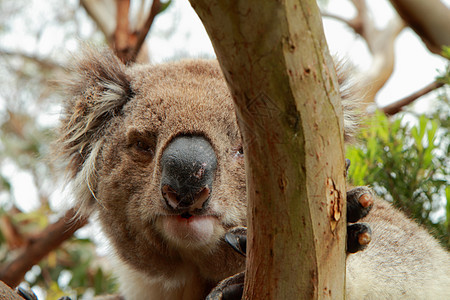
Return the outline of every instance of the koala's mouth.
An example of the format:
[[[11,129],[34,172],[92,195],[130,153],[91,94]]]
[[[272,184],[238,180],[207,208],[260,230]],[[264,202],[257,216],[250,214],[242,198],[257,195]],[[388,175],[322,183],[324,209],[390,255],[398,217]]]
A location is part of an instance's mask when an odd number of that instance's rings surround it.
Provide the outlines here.
[[[179,214],[172,215],[172,217],[176,217],[177,219],[187,221],[191,221],[195,219],[203,217],[207,217],[218,218],[218,216],[213,214],[207,213],[203,210],[197,210],[193,211],[186,211],[178,213]]]
[[[198,215],[187,212],[176,215],[172,215],[161,218],[161,228],[163,233],[169,240],[178,242],[186,243],[184,242],[195,243],[191,246],[208,243],[215,238],[216,227],[219,226],[219,221],[217,217],[209,215]]]
[[[176,217],[178,218],[187,220],[198,217],[205,217],[207,216],[214,217],[218,218],[218,215],[213,213],[210,211],[202,208],[200,209],[195,208],[193,209],[185,209],[173,210],[164,214],[167,216]]]
[[[184,219],[189,219],[193,216],[192,214],[188,212],[183,212],[185,213],[180,214],[180,217]]]

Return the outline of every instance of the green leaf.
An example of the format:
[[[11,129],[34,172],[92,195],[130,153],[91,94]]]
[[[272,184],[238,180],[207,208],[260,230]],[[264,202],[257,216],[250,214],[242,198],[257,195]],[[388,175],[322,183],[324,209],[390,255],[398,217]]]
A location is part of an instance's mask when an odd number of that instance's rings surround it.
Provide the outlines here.
[[[436,133],[438,128],[438,122],[435,120],[430,120],[431,128],[428,130],[427,135],[428,142],[429,146],[433,146],[434,149],[434,142],[436,137]]]
[[[414,139],[415,143],[415,145],[417,145],[421,144],[421,141],[417,127],[412,127],[411,130],[411,134]]]
[[[426,169],[430,167],[432,160],[433,157],[432,152],[432,148],[426,148],[424,152],[422,165],[421,168]]]

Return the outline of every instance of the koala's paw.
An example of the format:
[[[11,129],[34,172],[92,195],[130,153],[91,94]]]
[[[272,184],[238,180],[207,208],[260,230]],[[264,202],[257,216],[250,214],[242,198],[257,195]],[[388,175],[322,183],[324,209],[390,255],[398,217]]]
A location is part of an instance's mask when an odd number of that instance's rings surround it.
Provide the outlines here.
[[[244,284],[245,274],[242,272],[227,278],[221,281],[210,293],[206,298],[206,300],[238,300],[242,299]]]
[[[26,300],[38,300],[37,296],[34,293],[31,289],[26,289],[20,286],[16,288],[16,293],[20,295],[20,296]]]
[[[364,223],[354,223],[357,222],[369,213],[373,205],[374,197],[371,189],[365,186],[361,186],[350,190],[347,193],[347,221],[352,224],[347,226],[347,253],[354,253],[365,249],[371,240],[371,230],[368,224]]]
[[[237,252],[246,257],[247,230],[247,227],[234,227],[225,234],[225,241]]]
[[[347,222],[353,223],[358,221],[367,215],[373,206],[374,198],[372,191],[369,187],[361,186],[347,191]]]
[[[346,248],[348,254],[355,253],[359,251],[364,250],[371,241],[371,230],[368,224],[364,223],[356,223],[347,226],[347,250]]]

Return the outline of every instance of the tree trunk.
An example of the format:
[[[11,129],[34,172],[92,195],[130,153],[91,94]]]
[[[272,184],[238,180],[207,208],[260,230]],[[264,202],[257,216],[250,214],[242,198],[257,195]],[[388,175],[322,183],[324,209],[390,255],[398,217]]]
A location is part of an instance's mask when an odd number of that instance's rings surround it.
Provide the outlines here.
[[[23,298],[16,293],[8,286],[1,281],[0,282],[0,299],[3,300],[24,300],[24,298]]]
[[[244,295],[245,299],[312,299],[323,298],[342,299],[344,295],[345,271],[345,196],[342,113],[333,64],[325,41],[320,14],[315,1],[309,0],[266,1],[250,0],[222,1],[218,0],[191,0],[192,5],[202,20],[211,39],[218,58],[235,101],[237,114],[244,141],[244,148],[246,163],[248,198],[248,221],[249,225],[246,282]]]

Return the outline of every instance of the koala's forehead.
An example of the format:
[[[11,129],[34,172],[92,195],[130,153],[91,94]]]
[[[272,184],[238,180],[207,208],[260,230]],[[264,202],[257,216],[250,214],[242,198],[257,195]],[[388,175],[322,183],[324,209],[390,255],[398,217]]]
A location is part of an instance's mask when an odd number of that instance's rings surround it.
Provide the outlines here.
[[[219,130],[237,131],[237,127],[232,99],[217,62],[211,61],[194,60],[155,66],[140,66],[130,69],[131,85],[135,96],[124,108],[128,125],[137,127],[143,130],[192,133]]]

